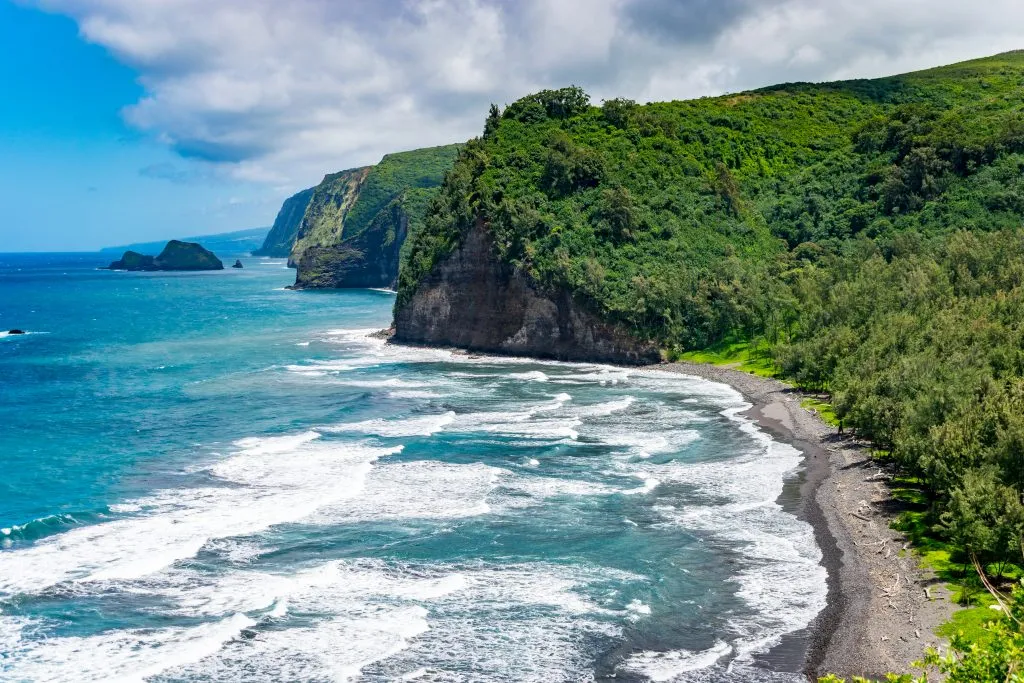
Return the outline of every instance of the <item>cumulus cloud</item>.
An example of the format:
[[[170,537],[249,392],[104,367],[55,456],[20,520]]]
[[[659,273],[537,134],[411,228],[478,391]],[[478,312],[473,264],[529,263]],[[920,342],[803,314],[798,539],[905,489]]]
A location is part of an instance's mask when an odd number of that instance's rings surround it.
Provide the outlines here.
[[[1024,6],[1017,0],[992,0],[967,4],[957,0],[612,0],[94,0],[34,0],[41,8],[74,17],[85,40],[101,45],[137,71],[147,94],[123,113],[128,124],[165,142],[183,158],[241,178],[288,188],[311,184],[327,171],[375,162],[386,152],[463,140],[479,133],[489,102],[506,103],[537,89],[579,83],[598,99],[623,95],[639,100],[680,99],[789,81],[879,76],[1024,47]]]

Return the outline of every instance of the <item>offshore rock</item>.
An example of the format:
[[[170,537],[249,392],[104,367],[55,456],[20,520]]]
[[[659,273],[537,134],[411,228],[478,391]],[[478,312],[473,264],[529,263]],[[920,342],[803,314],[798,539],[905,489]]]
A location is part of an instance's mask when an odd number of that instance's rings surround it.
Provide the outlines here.
[[[573,299],[568,290],[546,295],[526,276],[499,262],[493,253],[491,235],[479,222],[465,237],[461,246],[441,262],[423,279],[410,297],[396,306],[394,342],[457,347],[486,352],[539,357],[563,360],[647,364],[661,362],[660,352],[656,344],[636,338],[620,325],[604,322]]]
[[[241,269],[244,267],[240,259],[236,259],[235,263],[231,267],[237,269]]]
[[[142,254],[130,250],[125,252],[121,259],[113,262],[107,267],[111,270],[140,271],[188,271],[223,270],[223,264],[214,254],[197,243],[182,242],[177,240],[171,240],[157,257]]]

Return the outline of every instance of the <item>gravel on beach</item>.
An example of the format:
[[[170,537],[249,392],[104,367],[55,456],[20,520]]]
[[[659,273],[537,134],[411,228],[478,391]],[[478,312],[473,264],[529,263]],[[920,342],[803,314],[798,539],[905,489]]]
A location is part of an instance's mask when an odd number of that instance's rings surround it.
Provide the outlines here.
[[[949,619],[955,608],[944,585],[928,570],[920,568],[905,536],[889,526],[900,510],[889,489],[890,473],[872,460],[866,445],[826,424],[815,413],[800,406],[804,394],[781,382],[721,366],[676,362],[658,368],[727,384],[743,394],[753,404],[747,415],[775,437],[799,448],[805,454],[805,476],[801,491],[801,516],[813,526],[829,577],[828,604],[809,629],[806,671],[810,679],[832,672],[842,676],[882,677],[886,671],[907,672],[928,646],[942,644],[933,631]]]

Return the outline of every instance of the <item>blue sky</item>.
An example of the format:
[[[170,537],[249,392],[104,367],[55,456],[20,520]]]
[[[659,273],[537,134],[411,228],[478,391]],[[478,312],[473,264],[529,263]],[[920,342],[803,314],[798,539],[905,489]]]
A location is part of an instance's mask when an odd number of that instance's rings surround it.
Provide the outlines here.
[[[222,179],[178,178],[171,180],[164,176],[192,172],[167,146],[125,124],[120,110],[144,95],[134,70],[118,63],[103,47],[83,42],[73,19],[0,1],[0,80],[4,93],[0,100],[0,251],[86,250],[140,240],[209,233],[269,225],[273,219],[281,193],[263,185]]]
[[[900,0],[477,0],[0,0],[0,251],[77,250],[270,225],[284,197],[317,183],[325,173],[377,162],[385,153],[466,140],[480,132],[489,103],[506,104],[537,89],[578,84],[596,101],[616,96],[651,101],[714,95],[788,81],[818,81],[899,73],[1024,47],[1024,4],[1017,0]]]

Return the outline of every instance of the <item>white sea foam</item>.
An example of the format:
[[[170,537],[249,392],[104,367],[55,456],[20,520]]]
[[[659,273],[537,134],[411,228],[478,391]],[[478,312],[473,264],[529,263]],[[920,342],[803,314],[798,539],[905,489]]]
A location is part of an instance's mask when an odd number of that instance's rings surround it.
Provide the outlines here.
[[[317,441],[318,433],[308,432],[287,436],[239,440],[240,452],[209,467],[209,472],[225,485],[158,491],[144,498],[127,502],[141,509],[131,517],[75,528],[6,554],[0,568],[0,595],[36,591],[67,580],[92,581],[133,578],[147,575],[180,560],[194,555],[211,539],[252,534],[281,523],[300,520],[322,506],[358,494],[373,463],[379,457],[400,451],[402,447],[382,448],[358,444],[341,444]]]
[[[525,381],[547,382],[549,379],[548,375],[542,371],[536,370],[516,373],[510,373],[507,377],[518,380]]]
[[[548,680],[584,668],[589,654],[579,647],[586,633],[618,634],[618,628],[605,620],[615,614],[643,616],[645,607],[637,602],[611,610],[588,597],[585,590],[609,581],[616,584],[645,581],[641,576],[599,567],[532,563],[497,566],[479,562],[460,564],[415,564],[363,559],[333,561],[283,576],[243,571],[225,575],[200,574],[186,569],[172,572],[162,580],[149,579],[140,587],[180,604],[178,612],[214,619],[218,611],[266,610],[260,618],[274,618],[274,629],[255,629],[246,639],[233,641],[200,659],[166,672],[173,677],[220,680],[349,680],[374,665],[374,680],[396,680],[425,668],[443,680]],[[37,652],[65,650],[63,639],[55,638],[32,645]]]
[[[401,437],[430,436],[441,431],[455,420],[455,413],[451,411],[442,414],[418,416],[399,419],[375,419],[359,422],[338,424],[324,429],[324,431],[335,433],[351,432],[388,437]]]
[[[433,391],[415,390],[410,390],[404,391],[401,390],[397,391],[392,391],[388,393],[388,398],[399,399],[432,399],[443,398],[444,395]]]
[[[672,681],[678,679],[683,674],[711,667],[732,652],[732,647],[723,641],[717,641],[714,646],[701,652],[677,651],[660,652],[646,651],[631,655],[621,668],[627,671],[643,675],[654,681]]]
[[[39,639],[23,637],[22,631],[38,626],[27,622],[11,625],[9,618],[0,617],[0,623],[9,622],[0,627],[0,651],[4,651],[3,672],[13,680],[32,681],[36,683],[63,683],[70,680],[86,683],[139,683],[168,670],[198,661],[217,652],[244,629],[253,625],[254,621],[240,613],[216,621],[187,628],[169,628],[154,630],[121,630],[85,637],[64,637]]]
[[[750,616],[734,618],[729,626],[740,636],[731,644],[739,663],[749,663],[753,654],[765,651],[778,643],[781,637],[806,626],[825,605],[825,569],[820,565],[821,553],[815,542],[811,526],[785,511],[777,502],[786,479],[794,474],[801,462],[801,453],[790,445],[774,441],[753,423],[738,414],[750,406],[740,405],[724,410],[723,414],[751,437],[752,446],[743,454],[730,460],[688,464],[672,463],[666,466],[648,465],[641,468],[645,472],[657,472],[664,478],[697,487],[699,496],[709,499],[709,504],[658,510],[671,524],[702,531],[735,544],[741,551],[741,569],[729,581],[738,584],[737,594],[751,609]]]
[[[453,464],[431,461],[383,462],[371,472],[361,495],[323,508],[308,519],[312,523],[334,525],[368,520],[407,519],[450,519],[476,516],[489,513],[492,509],[487,499],[503,476],[508,474],[505,470],[482,464]]]

